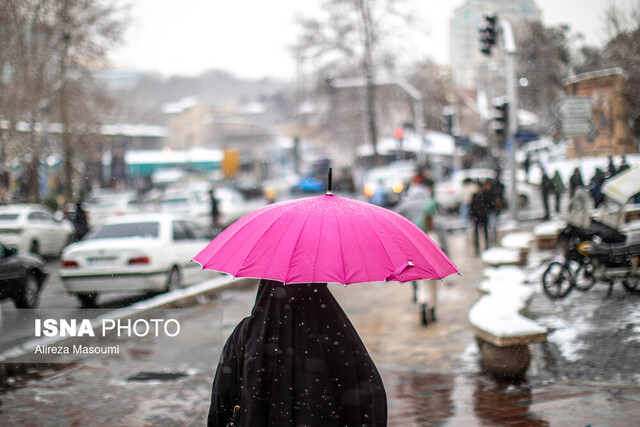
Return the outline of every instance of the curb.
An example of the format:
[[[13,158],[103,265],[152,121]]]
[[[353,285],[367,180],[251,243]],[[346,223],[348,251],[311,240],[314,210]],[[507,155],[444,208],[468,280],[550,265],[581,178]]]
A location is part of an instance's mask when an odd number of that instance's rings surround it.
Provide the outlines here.
[[[222,291],[232,287],[247,286],[257,283],[257,279],[247,278],[234,278],[226,274],[206,281],[141,301],[126,307],[117,309],[101,315],[91,320],[92,328],[97,328],[101,323],[102,319],[107,318],[116,320],[140,318],[153,309],[183,308],[204,303],[211,297]],[[83,337],[50,337],[31,340],[0,353],[0,379],[25,373],[32,368],[46,368],[59,363],[33,361],[33,352],[37,345],[71,345],[81,343],[87,339]],[[29,361],[24,361],[29,356]]]

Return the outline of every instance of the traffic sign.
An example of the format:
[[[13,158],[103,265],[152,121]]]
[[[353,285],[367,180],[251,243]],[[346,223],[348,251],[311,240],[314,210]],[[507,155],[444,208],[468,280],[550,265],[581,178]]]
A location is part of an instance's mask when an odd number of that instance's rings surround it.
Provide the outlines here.
[[[579,118],[590,119],[592,115],[592,106],[590,96],[571,96],[559,100],[555,105],[555,109],[562,118]]]
[[[593,136],[597,133],[598,129],[590,120],[582,119],[562,119],[562,129],[565,136],[581,136],[586,137]]]

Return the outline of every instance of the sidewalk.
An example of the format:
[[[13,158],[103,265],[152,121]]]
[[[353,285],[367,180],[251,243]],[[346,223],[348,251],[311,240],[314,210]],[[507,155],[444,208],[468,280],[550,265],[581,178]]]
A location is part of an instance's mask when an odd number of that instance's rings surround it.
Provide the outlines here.
[[[543,380],[537,376],[535,363],[530,367],[526,382],[519,384],[500,384],[482,375],[478,366],[475,339],[467,320],[467,312],[479,297],[476,288],[484,265],[472,255],[472,247],[463,233],[451,237],[450,250],[463,275],[448,278],[440,287],[438,321],[425,328],[420,325],[417,305],[412,302],[412,286],[381,283],[330,287],[351,319],[381,372],[388,396],[390,426],[456,425],[525,425],[622,426],[635,425],[639,416],[640,386],[621,386],[613,384],[582,384]],[[226,289],[213,300],[188,309],[176,310],[185,331],[178,340],[165,338],[151,342],[121,340],[122,354],[65,365],[51,365],[56,369],[13,380],[0,394],[2,425],[114,425],[141,426],[203,425],[208,410],[211,382],[222,344],[237,322],[249,313],[255,299],[255,288]],[[155,359],[172,354],[174,362],[160,362]],[[221,321],[225,332],[211,335],[210,330],[218,330]]]

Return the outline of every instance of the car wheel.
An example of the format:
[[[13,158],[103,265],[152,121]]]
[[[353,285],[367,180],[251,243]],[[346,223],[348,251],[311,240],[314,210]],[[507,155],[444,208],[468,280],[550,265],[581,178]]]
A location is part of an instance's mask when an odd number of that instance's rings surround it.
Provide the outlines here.
[[[182,278],[180,272],[178,268],[174,266],[171,270],[167,282],[166,291],[169,292],[182,287]]]
[[[24,280],[22,288],[18,297],[14,301],[16,308],[37,308],[39,301],[40,284],[36,276],[33,272],[29,272]]]
[[[96,307],[98,294],[96,293],[80,293],[82,294],[77,294],[77,297],[80,303],[81,307],[86,308],[91,308]]]
[[[29,248],[29,253],[36,255],[40,255],[39,248],[39,243],[35,240],[33,240],[30,245]]]

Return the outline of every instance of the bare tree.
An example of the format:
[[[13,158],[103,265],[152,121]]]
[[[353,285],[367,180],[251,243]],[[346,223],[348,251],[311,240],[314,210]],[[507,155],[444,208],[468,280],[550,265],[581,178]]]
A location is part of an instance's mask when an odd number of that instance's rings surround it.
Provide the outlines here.
[[[548,131],[552,131],[557,122],[552,108],[554,104],[563,93],[562,79],[568,75],[571,56],[569,46],[571,40],[570,29],[567,25],[545,26],[541,21],[528,21],[519,33],[518,46],[519,76],[527,79],[528,84],[520,89],[519,96],[521,106],[538,114]]]
[[[394,67],[393,53],[388,40],[404,32],[398,22],[404,22],[405,26],[410,20],[402,10],[403,0],[325,0],[322,7],[323,14],[310,18],[303,18],[299,20],[304,31],[295,52],[313,63],[317,74],[324,77],[343,77],[362,76],[367,82],[363,91],[357,91],[364,99],[367,121],[368,136],[376,157],[378,136],[376,75],[380,70]]]
[[[625,72],[625,81],[624,94],[627,105],[627,115],[629,120],[633,125],[633,132],[636,137],[640,137],[640,100],[637,95],[640,91],[640,1],[636,1],[623,7],[613,3],[605,12],[605,26],[610,38],[603,49],[607,65],[620,66]]]
[[[72,197],[72,158],[77,149],[71,132],[87,128],[87,124],[95,120],[94,109],[84,108],[83,114],[72,114],[70,109],[90,105],[96,92],[92,89],[90,70],[100,64],[112,44],[120,39],[122,29],[126,22],[126,12],[104,1],[80,0],[63,0],[54,2],[46,0],[3,0],[0,4],[0,40],[3,46],[0,52],[0,115],[7,124],[6,129],[0,137],[0,168],[5,172],[7,156],[12,155],[21,159],[28,177],[28,198],[33,201],[39,200],[39,174],[41,158],[55,151],[63,151],[65,159],[65,197],[68,202]],[[56,121],[62,125],[60,150],[47,140],[48,124]],[[28,138],[23,138],[25,131]]]

